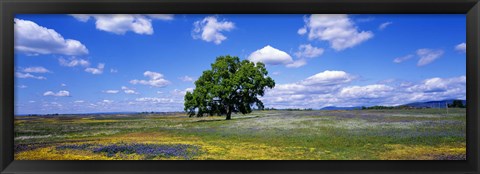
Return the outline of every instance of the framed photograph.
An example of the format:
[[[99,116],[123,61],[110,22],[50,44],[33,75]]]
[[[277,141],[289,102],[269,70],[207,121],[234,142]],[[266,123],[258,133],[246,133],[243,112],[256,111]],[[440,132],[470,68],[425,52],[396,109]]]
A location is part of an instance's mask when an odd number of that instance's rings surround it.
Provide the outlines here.
[[[192,0],[110,1],[68,0],[5,0],[0,2],[1,19],[0,106],[0,173],[284,173],[479,173],[479,63],[480,6],[477,0],[443,0],[432,2],[425,0],[374,0],[368,1],[346,0],[257,1],[211,0],[200,2]]]

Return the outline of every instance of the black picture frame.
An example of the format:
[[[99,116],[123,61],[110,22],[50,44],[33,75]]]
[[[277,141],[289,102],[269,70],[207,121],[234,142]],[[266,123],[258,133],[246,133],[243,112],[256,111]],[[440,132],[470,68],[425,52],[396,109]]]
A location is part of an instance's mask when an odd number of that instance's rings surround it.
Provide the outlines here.
[[[0,125],[0,172],[5,174],[18,173],[199,173],[335,173],[473,173],[479,173],[479,142],[480,136],[479,107],[479,84],[480,64],[479,60],[480,24],[480,4],[478,0],[201,0],[64,0],[0,0],[1,19],[0,24],[0,51],[1,55],[0,70],[1,85],[0,92]],[[15,14],[105,14],[112,13],[127,14],[138,13],[142,14],[151,13],[195,14],[202,13],[225,14],[238,14],[242,13],[259,14],[281,13],[286,14],[334,13],[357,14],[465,14],[467,19],[467,75],[467,142],[467,160],[461,161],[307,161],[162,161],[15,161],[13,157],[14,89],[14,42],[13,21]]]

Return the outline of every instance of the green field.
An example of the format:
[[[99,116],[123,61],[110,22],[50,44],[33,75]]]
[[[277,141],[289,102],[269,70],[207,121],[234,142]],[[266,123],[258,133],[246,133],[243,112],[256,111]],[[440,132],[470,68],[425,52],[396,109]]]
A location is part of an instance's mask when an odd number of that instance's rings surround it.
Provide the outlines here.
[[[15,160],[135,160],[139,159],[168,160],[186,159],[191,160],[356,160],[464,160],[466,155],[466,109],[449,109],[448,115],[445,109],[413,109],[411,110],[364,110],[342,111],[256,111],[247,115],[233,115],[232,120],[225,120],[225,117],[212,117],[190,118],[183,113],[169,114],[66,115],[50,116],[15,116]]]

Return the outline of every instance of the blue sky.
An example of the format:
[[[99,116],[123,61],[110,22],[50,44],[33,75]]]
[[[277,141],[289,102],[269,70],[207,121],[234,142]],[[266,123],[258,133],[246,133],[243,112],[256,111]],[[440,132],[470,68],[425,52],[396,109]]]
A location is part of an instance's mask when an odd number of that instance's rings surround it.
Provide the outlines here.
[[[466,69],[465,43],[466,39],[465,15],[258,15],[180,15],[40,15],[17,15],[15,19],[15,96],[16,114],[76,113],[142,111],[183,111],[183,95],[194,88],[194,81],[207,69],[217,56],[230,55],[266,64],[271,77],[276,81],[276,87],[270,90],[261,98],[266,107],[285,108],[320,108],[328,106],[351,106],[396,105],[420,101],[451,99],[465,99]]]

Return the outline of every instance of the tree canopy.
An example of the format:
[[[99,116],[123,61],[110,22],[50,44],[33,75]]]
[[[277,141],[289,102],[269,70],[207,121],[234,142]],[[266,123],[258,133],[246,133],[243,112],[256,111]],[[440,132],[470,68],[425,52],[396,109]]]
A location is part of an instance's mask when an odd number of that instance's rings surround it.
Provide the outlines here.
[[[184,110],[188,113],[190,117],[194,116],[201,117],[205,115],[226,115],[227,120],[231,119],[231,114],[239,112],[243,114],[252,112],[252,107],[256,106],[259,110],[264,108],[263,102],[257,97],[263,96],[267,88],[273,88],[275,85],[274,79],[270,78],[264,64],[260,62],[256,63],[246,60],[240,61],[238,57],[227,56],[223,56],[217,57],[215,62],[211,65],[211,69],[204,71],[195,83],[195,89],[191,92],[187,92],[184,98]]]
[[[466,108],[466,107],[461,100],[455,100],[451,103],[453,104],[448,104],[448,107],[459,108]]]

